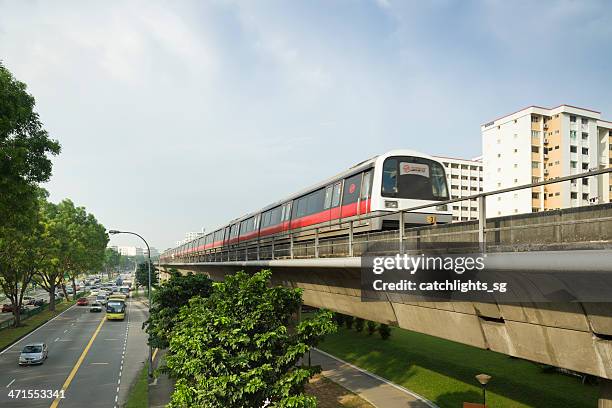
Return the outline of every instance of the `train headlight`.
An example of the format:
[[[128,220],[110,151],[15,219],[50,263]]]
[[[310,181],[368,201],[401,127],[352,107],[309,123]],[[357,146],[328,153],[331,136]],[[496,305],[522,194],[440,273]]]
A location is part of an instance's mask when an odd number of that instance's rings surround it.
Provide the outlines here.
[[[397,209],[398,207],[398,201],[389,200],[385,200],[384,205],[385,203],[385,208],[390,208]]]
[[[440,206],[436,206],[436,210],[439,211],[448,211],[448,205],[438,205]]]

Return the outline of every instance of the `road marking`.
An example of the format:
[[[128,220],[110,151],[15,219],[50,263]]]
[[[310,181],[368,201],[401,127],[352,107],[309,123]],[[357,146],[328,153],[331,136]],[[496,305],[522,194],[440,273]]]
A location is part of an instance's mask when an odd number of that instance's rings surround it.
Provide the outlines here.
[[[61,389],[65,392],[74,378],[80,366],[84,360],[95,339],[100,331],[102,326],[106,319],[107,318],[103,317],[94,333],[71,371],[63,385]],[[49,408],[56,408],[61,400],[59,396],[53,402]]]
[[[158,351],[158,349],[156,348],[152,356],[152,361],[154,361]]]
[[[17,379],[13,379],[6,387],[7,388],[11,386],[15,381]]]
[[[57,342],[59,339],[59,337],[55,339],[54,342]]]
[[[107,365],[110,363],[106,362],[94,362],[90,364],[94,365]]]
[[[67,329],[63,331],[65,332],[63,333],[65,333],[69,330]]]
[[[67,309],[62,312],[53,318],[49,320],[28,334],[7,347],[2,351],[0,351],[0,355],[4,354],[6,352],[18,343],[24,340],[45,326],[49,323],[56,319],[69,310],[70,310],[75,306],[73,305]]]

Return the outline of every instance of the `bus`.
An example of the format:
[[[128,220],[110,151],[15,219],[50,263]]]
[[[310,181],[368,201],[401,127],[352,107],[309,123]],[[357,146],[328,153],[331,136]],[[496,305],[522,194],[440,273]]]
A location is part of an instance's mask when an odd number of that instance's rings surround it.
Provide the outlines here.
[[[106,316],[107,320],[124,320],[126,312],[126,305],[125,300],[116,298],[112,298],[107,301],[106,308]]]

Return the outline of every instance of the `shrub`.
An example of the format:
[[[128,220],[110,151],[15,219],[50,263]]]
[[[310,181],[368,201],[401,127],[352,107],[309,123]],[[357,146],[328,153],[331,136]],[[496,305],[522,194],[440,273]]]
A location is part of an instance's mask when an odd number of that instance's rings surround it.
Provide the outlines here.
[[[349,315],[346,315],[345,318],[345,322],[346,328],[350,330],[352,328],[354,321],[354,317]]]
[[[380,335],[383,340],[387,340],[391,335],[391,328],[386,324],[381,324],[378,329]]]
[[[345,315],[341,313],[335,313],[334,316],[334,320],[336,323],[338,327],[342,327],[344,325],[345,319]]]
[[[367,324],[367,330],[369,335],[371,335],[377,331],[377,323],[376,323],[372,321],[368,321]]]
[[[361,332],[363,331],[365,322],[364,319],[360,318],[356,318],[355,323],[355,329],[357,332]]]

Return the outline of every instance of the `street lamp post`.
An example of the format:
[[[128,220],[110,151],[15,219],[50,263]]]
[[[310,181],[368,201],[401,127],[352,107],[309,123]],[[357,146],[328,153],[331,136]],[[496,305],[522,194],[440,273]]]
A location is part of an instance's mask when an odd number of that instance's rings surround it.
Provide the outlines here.
[[[479,383],[481,384],[483,392],[483,407],[486,407],[486,386],[492,377],[490,375],[484,374],[479,374],[475,376]]]
[[[123,234],[129,234],[134,235],[140,238],[145,244],[147,248],[148,260],[148,299],[149,303],[148,307],[149,317],[151,313],[151,265],[150,248],[146,240],[140,235],[136,233],[127,231],[111,230],[107,231],[110,235]],[[151,380],[153,374],[152,365],[152,347],[150,343],[150,333],[149,335],[149,345],[148,362],[149,360],[148,369],[148,375]]]

